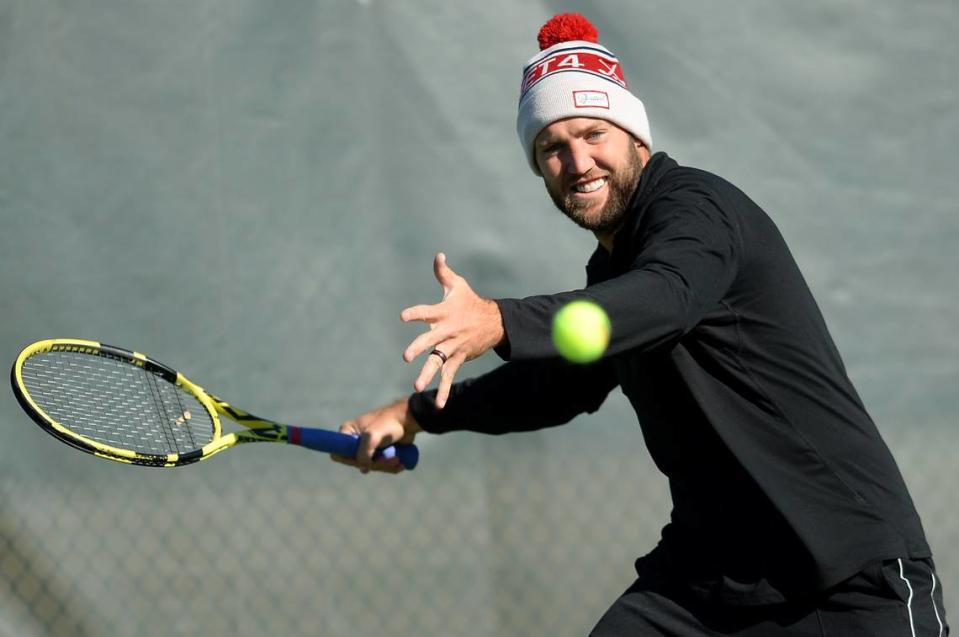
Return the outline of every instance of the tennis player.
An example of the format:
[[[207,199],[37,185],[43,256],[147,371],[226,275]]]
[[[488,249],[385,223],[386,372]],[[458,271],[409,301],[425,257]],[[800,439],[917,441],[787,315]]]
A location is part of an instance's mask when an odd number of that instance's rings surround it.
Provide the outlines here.
[[[585,289],[519,299],[483,299],[438,255],[434,265],[445,299],[436,305],[408,307],[401,318],[430,325],[403,353],[408,361],[428,352],[412,396],[344,423],[340,430],[362,435],[361,452],[347,462],[363,470],[399,471],[395,461],[371,461],[374,448],[399,441],[408,442],[421,430],[437,434],[463,429],[493,435],[555,426],[600,408],[610,390],[619,386],[634,406],[650,454],[669,482],[674,508],[657,547],[636,562],[638,577],[598,622],[592,635],[712,635],[947,636],[942,593],[920,519],[895,462],[850,381],[821,314],[790,252],[770,218],[740,190],[718,176],[679,164],[663,152],[655,152],[643,103],[628,89],[619,60],[599,43],[595,29],[579,15],[557,15],[540,32],[541,51],[525,65],[516,127],[530,168],[541,178],[557,207],[578,225],[594,233],[599,242],[588,263]],[[606,309],[613,327],[609,349],[596,364],[574,365],[558,359],[550,339],[551,318],[560,307],[575,299],[590,299]],[[454,376],[463,363],[493,348],[507,362],[488,374],[455,383]],[[438,372],[438,389],[422,391]]]

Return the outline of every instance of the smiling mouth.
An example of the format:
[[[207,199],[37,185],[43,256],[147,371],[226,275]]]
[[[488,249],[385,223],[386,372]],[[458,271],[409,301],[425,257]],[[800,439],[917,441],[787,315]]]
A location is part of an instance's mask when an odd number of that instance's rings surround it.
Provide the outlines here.
[[[601,189],[607,182],[607,177],[601,177],[596,179],[581,183],[575,184],[571,187],[574,193],[583,194],[587,194],[595,192]]]

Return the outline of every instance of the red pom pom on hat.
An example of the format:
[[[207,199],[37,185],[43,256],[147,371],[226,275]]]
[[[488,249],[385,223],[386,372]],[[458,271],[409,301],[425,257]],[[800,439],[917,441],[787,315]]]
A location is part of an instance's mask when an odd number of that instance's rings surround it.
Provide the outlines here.
[[[540,50],[545,50],[559,43],[569,41],[578,40],[598,43],[598,31],[585,17],[577,13],[564,13],[553,17],[539,30],[538,39]]]

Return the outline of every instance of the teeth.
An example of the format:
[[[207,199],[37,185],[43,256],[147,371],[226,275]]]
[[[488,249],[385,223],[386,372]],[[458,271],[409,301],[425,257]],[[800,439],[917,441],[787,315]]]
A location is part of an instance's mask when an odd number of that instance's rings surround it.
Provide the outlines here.
[[[602,187],[605,183],[606,179],[604,178],[600,178],[583,184],[574,185],[574,190],[581,193],[588,193],[596,191]]]

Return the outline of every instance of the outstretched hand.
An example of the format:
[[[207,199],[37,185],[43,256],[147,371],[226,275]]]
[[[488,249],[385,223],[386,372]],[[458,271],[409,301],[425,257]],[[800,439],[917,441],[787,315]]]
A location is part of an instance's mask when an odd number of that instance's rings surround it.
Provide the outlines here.
[[[437,409],[445,406],[456,373],[463,363],[478,357],[501,342],[505,336],[499,307],[494,301],[481,297],[475,293],[465,278],[458,275],[447,265],[445,255],[439,252],[434,260],[434,275],[443,288],[443,299],[439,304],[414,306],[402,310],[401,318],[404,322],[421,321],[428,324],[430,330],[421,334],[411,342],[404,352],[403,357],[406,362],[410,362],[422,353],[437,350],[444,355],[431,354],[427,356],[420,373],[414,383],[414,390],[421,391],[431,382],[436,373],[440,371],[440,380],[436,398]]]

